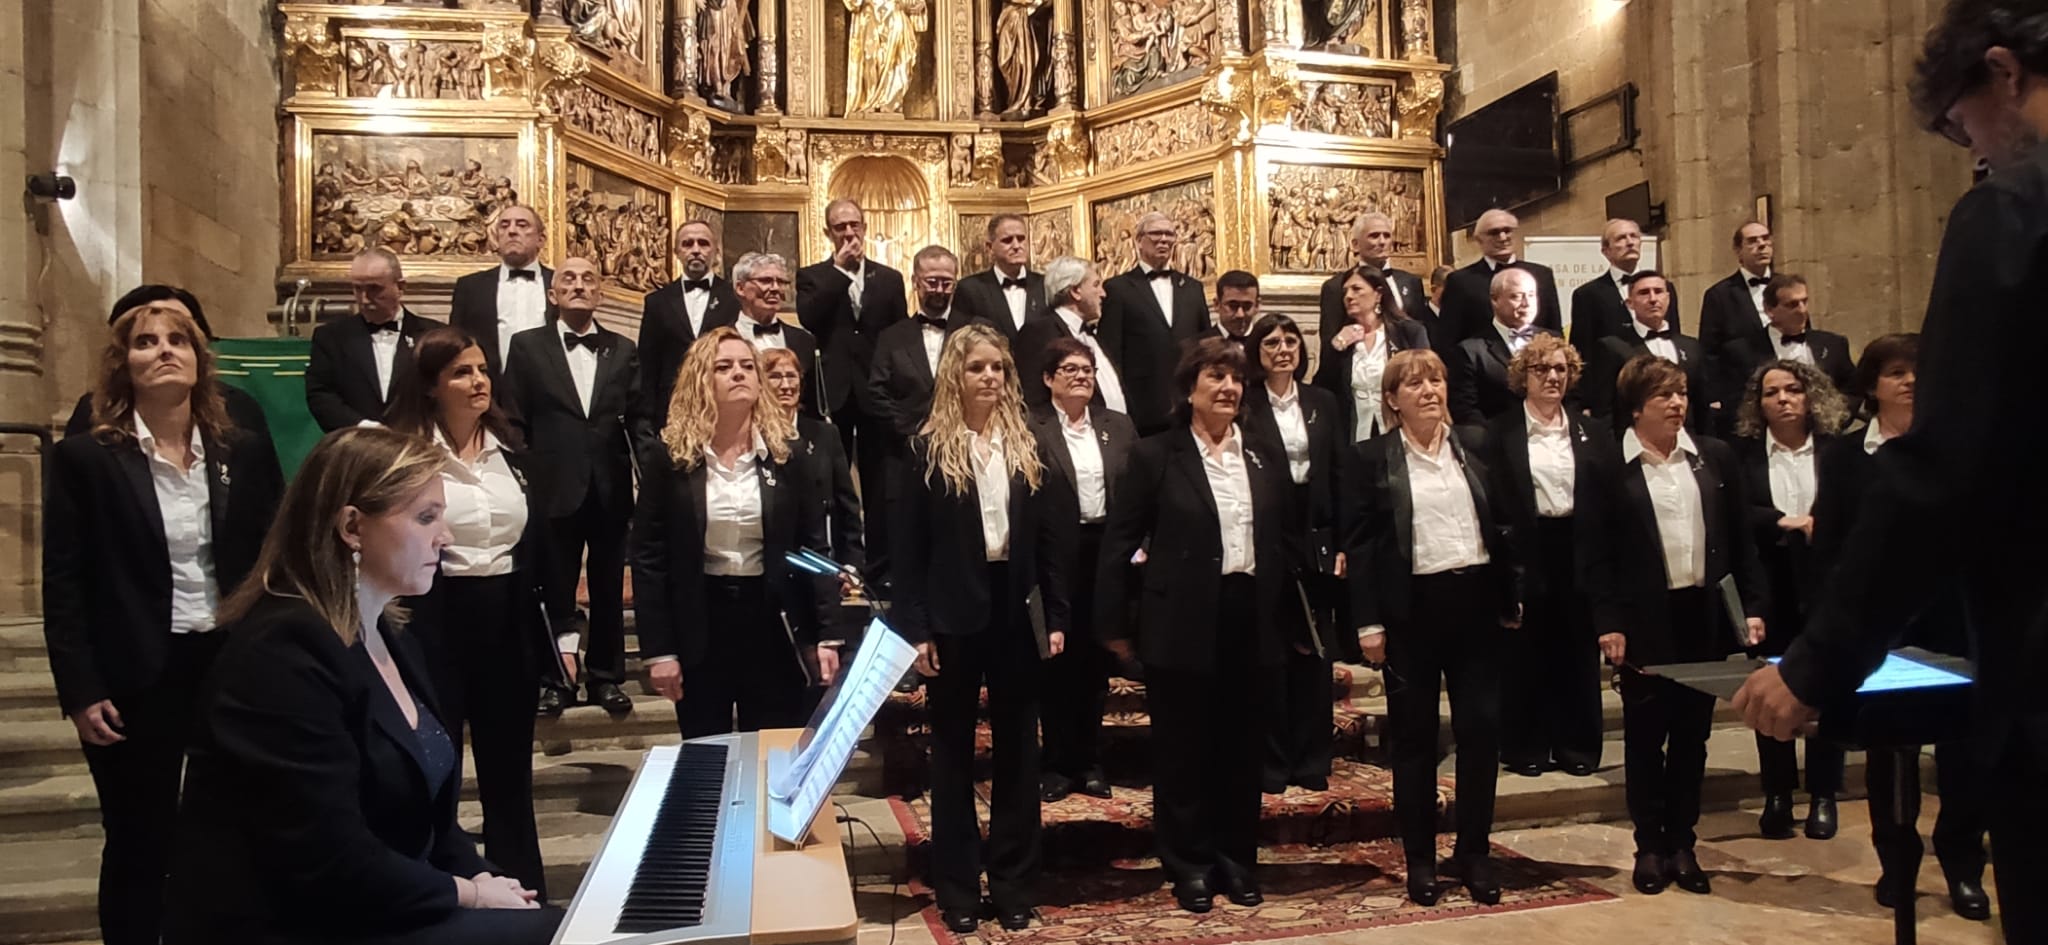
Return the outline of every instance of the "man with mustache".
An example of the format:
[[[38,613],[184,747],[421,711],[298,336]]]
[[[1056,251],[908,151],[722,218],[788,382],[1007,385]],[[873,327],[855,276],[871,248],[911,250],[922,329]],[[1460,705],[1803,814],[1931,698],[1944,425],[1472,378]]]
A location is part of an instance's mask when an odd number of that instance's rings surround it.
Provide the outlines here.
[[[731,324],[738,318],[739,302],[733,281],[720,277],[716,271],[721,256],[718,234],[709,222],[692,220],[677,227],[674,240],[675,255],[683,265],[683,276],[645,296],[640,334],[640,388],[650,425],[658,430],[664,422],[675,376],[690,345],[708,328]]]
[[[358,316],[333,318],[314,329],[305,377],[308,410],[324,433],[347,426],[380,423],[390,399],[393,379],[411,370],[412,347],[420,336],[443,323],[412,313],[403,303],[406,283],[398,256],[378,246],[358,254],[350,264],[348,277]]]

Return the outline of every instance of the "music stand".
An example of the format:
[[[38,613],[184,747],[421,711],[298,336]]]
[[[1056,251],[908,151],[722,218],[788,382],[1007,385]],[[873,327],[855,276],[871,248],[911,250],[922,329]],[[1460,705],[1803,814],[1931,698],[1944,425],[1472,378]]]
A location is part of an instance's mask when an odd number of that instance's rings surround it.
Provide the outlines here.
[[[1904,809],[1908,791],[1916,790],[1920,748],[1948,736],[1968,713],[1974,673],[1966,660],[1913,647],[1892,650],[1853,694],[1823,708],[1813,736],[1849,749],[1895,752],[1892,809],[1871,813],[1885,817],[1888,826],[1917,832],[1917,823],[1909,822]],[[1729,701],[1752,672],[1778,660],[1747,659],[1666,665],[1648,670],[1694,690]],[[1886,873],[1907,878],[1907,886],[1894,909],[1894,941],[1900,945],[1916,943],[1917,864],[1884,863]]]

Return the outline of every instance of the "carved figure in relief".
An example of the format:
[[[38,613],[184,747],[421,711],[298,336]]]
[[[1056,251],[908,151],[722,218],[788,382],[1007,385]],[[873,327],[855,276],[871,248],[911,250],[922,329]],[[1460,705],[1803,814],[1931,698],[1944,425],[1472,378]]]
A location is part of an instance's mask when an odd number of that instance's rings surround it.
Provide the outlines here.
[[[849,13],[845,113],[850,115],[864,112],[901,113],[918,56],[918,34],[928,29],[928,8],[925,0],[842,0]]]
[[[704,6],[699,18],[700,53],[699,64],[701,83],[714,101],[723,100],[723,104],[734,105],[744,97],[734,83],[753,72],[748,56],[748,46],[757,35],[747,0],[703,0]]]
[[[949,158],[950,181],[955,185],[964,186],[972,184],[973,164],[972,135],[963,133],[951,135]]]
[[[578,37],[599,47],[621,53],[635,60],[645,61],[642,30],[644,21],[643,0],[568,0],[564,4],[563,15]]]
[[[1217,13],[1215,0],[1173,0],[1171,7],[1175,26],[1171,37],[1171,56],[1169,64],[1172,72],[1207,68],[1211,61],[1217,32]]]
[[[803,130],[792,129],[785,132],[786,150],[786,163],[789,179],[801,181],[808,178],[807,144],[806,134]]]
[[[1429,0],[1402,0],[1401,23],[1404,59],[1413,60],[1434,60],[1431,39],[1431,13]]]
[[[1324,23],[1326,28],[1321,45],[1328,50],[1371,56],[1383,55],[1380,33],[1380,0],[1330,0]]]
[[[1004,0],[996,25],[997,66],[1003,80],[1006,97],[1005,115],[1025,116],[1041,107],[1045,93],[1040,65],[1044,57],[1032,19],[1045,6],[1046,0]]]

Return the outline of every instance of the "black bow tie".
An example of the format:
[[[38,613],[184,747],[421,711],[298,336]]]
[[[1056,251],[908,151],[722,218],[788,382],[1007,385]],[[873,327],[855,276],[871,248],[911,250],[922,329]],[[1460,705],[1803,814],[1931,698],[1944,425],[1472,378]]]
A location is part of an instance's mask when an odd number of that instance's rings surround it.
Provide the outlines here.
[[[1766,286],[1770,281],[1768,277],[1749,276],[1746,281],[1749,286],[1756,287]]]
[[[1171,279],[1174,275],[1174,271],[1164,268],[1151,270],[1147,275],[1148,279],[1152,280]]]
[[[704,278],[692,280],[683,280],[682,287],[684,292],[697,291],[702,291],[709,292],[712,287],[712,279],[708,277]]]
[[[1026,280],[1019,278],[1015,279],[1004,277],[999,277],[999,288],[1006,290],[1012,288],[1025,289],[1027,286]]]
[[[779,335],[783,328],[783,323],[779,319],[764,323],[749,321],[751,333],[757,337],[763,335],[774,334]]]
[[[942,331],[946,329],[948,320],[945,316],[934,316],[919,312],[914,317],[926,327],[935,328]]]
[[[396,334],[400,331],[399,319],[395,318],[389,321],[381,323],[366,323],[368,329],[373,335],[380,332],[388,332]]]
[[[1080,327],[1081,332],[1092,337],[1098,334],[1100,324],[1099,319],[1095,321],[1083,321]]]
[[[1676,334],[1675,329],[1667,327],[1663,329],[1646,331],[1643,336],[1646,340],[1662,338],[1667,340],[1674,338]]]
[[[1807,332],[1803,331],[1795,334],[1782,334],[1781,337],[1784,344],[1788,345],[1805,343],[1807,339]]]
[[[522,269],[508,269],[508,278],[515,280],[537,281],[537,273],[530,269]]]
[[[599,352],[599,336],[594,332],[584,335],[580,335],[565,331],[562,336],[565,349],[572,350],[579,346],[586,347],[594,353]]]

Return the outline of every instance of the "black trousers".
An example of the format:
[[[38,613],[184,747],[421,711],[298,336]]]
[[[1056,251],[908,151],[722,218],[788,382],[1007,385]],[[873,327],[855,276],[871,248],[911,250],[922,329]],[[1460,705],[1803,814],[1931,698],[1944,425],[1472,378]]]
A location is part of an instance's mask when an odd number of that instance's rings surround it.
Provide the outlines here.
[[[1042,707],[1043,770],[1076,779],[1100,775],[1099,741],[1113,657],[1103,647],[1094,624],[1096,570],[1093,564],[1099,557],[1103,524],[1081,524],[1078,535],[1077,560],[1081,565],[1072,570],[1069,586],[1073,627],[1068,631],[1065,651],[1045,663]]]
[[[2048,903],[2037,895],[2048,880],[2048,864],[2041,852],[2048,847],[2048,823],[2039,810],[2040,799],[2048,796],[2048,719],[2037,715],[2017,720],[1994,765],[1985,798],[2000,913],[2007,945],[2031,945],[2048,941]]]
[[[1411,619],[1387,626],[1388,718],[1396,814],[1409,867],[1435,867],[1436,785],[1440,683],[1448,689],[1456,748],[1456,857],[1488,855],[1499,765],[1501,712],[1499,656],[1502,628],[1485,580],[1478,568],[1411,577]]]
[[[1796,745],[1760,734],[1756,738],[1762,788],[1767,795],[1790,795],[1800,786],[1799,765]],[[1824,740],[1808,738],[1803,740],[1806,748],[1805,775],[1806,792],[1812,795],[1833,797],[1841,788],[1845,763],[1844,750],[1838,745]]]
[[[500,870],[547,897],[532,795],[532,760],[537,698],[537,657],[531,620],[538,619],[532,595],[520,588],[525,577],[516,572],[496,577],[439,577],[429,597],[436,598],[423,612],[436,615],[421,628],[445,724],[459,752],[466,736],[475,761],[485,854]]]
[[[1967,738],[1938,742],[1934,750],[1940,804],[1933,835],[1936,856],[1945,876],[1953,880],[1980,881],[1986,862],[1985,837],[1987,820],[1985,774],[1979,768],[1974,746]],[[1915,749],[1904,759],[1897,750],[1872,750],[1867,753],[1866,781],[1873,829],[1871,839],[1887,875],[1915,876],[1925,848],[1917,827],[1921,804],[1919,752]],[[1903,829],[1891,825],[1893,804],[1903,802]],[[1895,795],[1895,775],[1904,774],[1907,791]]]
[[[1265,747],[1261,790],[1277,794],[1290,784],[1301,784],[1311,779],[1329,777],[1332,761],[1333,716],[1332,705],[1332,660],[1290,648],[1281,667],[1266,671]]]
[[[932,639],[940,672],[927,681],[931,735],[932,884],[941,910],[976,910],[979,900],[983,861],[974,787],[975,736],[981,690],[986,685],[991,732],[992,777],[986,865],[990,897],[1002,913],[1033,907],[1040,852],[1038,718],[1039,650],[1020,605],[1014,612],[992,612],[988,625],[968,633],[935,632]],[[989,579],[992,600],[1022,599],[1007,590],[1010,577],[1006,563],[990,562]]]
[[[832,415],[832,420],[840,435],[845,453],[856,470],[862,509],[866,563],[862,576],[871,581],[884,581],[888,577],[890,511],[889,500],[893,456],[900,440],[887,421],[868,419],[855,403],[856,399],[850,396],[847,403]]]
[[[588,490],[579,508],[571,515],[552,519],[549,524],[560,587],[575,588],[579,573],[587,573],[589,600],[589,627],[584,639],[585,669],[590,681],[618,683],[624,680],[623,586],[625,567],[625,544],[631,508],[604,508],[593,489]]]
[[[1623,701],[1626,798],[1638,853],[1669,854],[1694,848],[1695,841],[1714,705],[1714,697],[1682,686],[1666,678],[1623,671],[1620,689]],[[1712,601],[1705,589],[1691,588],[1672,591],[1670,609],[1674,620],[1712,620]],[[1707,630],[1689,632],[1692,639]]]
[[[1154,825],[1162,865],[1170,881],[1179,883],[1221,873],[1248,883],[1257,860],[1257,832],[1261,801],[1259,778],[1262,753],[1261,690],[1265,675],[1257,660],[1257,612],[1252,577],[1228,574],[1221,579],[1217,620],[1218,650],[1209,669],[1195,670],[1146,664],[1145,676],[1154,750]]]
[[[165,886],[173,849],[184,756],[197,720],[201,685],[224,639],[219,633],[171,634],[164,670],[152,686],[132,696],[112,700],[121,717],[123,741],[109,746],[82,745],[99,800],[104,836],[98,887],[98,910],[102,938],[109,945],[155,945],[162,930]]]
[[[1545,591],[1526,600],[1523,627],[1505,635],[1505,652],[1513,671],[1505,674],[1502,743],[1502,761],[1509,765],[1599,766],[1603,733],[1601,702],[1601,660],[1587,600],[1576,585],[1573,518],[1538,518],[1534,535]]]
[[[806,678],[778,603],[770,598],[765,580],[759,577],[706,577],[705,582],[706,619],[710,634],[704,662],[683,671],[683,697],[675,707],[682,738],[803,726],[807,722]]]

